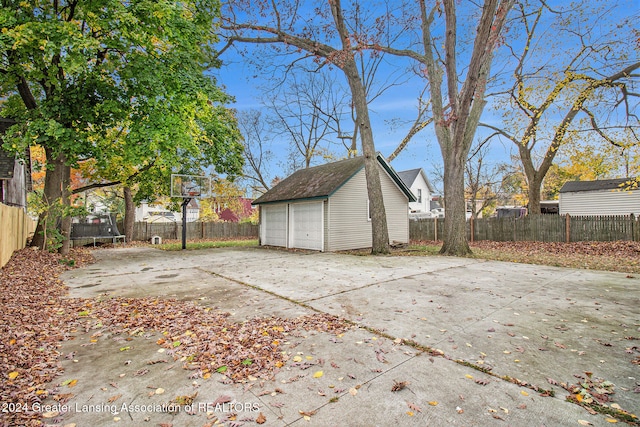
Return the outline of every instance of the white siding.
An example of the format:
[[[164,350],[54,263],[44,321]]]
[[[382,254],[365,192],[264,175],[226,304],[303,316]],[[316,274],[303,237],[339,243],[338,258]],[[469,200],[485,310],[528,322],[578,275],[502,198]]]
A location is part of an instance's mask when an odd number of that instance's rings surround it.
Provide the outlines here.
[[[611,190],[595,191],[571,192],[561,193],[559,197],[559,208],[561,216],[567,214],[577,216],[600,215],[628,215],[632,213],[635,215],[640,215],[640,190],[627,191]]]
[[[356,175],[349,180],[331,196],[328,207],[329,215],[329,225],[327,250],[333,251],[371,247],[372,243],[371,232],[371,223],[368,219],[366,182],[364,169],[361,169]]]
[[[418,190],[421,190],[422,196],[421,201],[411,202],[409,204],[409,209],[413,212],[430,212],[430,205],[431,195],[428,186],[421,173],[419,173],[410,188],[411,191],[417,199],[419,194]]]
[[[261,206],[260,233],[260,239],[261,245],[265,245],[287,247],[287,203],[280,203],[282,204],[266,205]]]
[[[390,176],[385,171],[381,170],[380,175],[382,190],[384,197],[384,202],[389,234],[389,239],[391,243],[396,242],[405,243],[409,243],[409,220],[408,199],[402,191],[397,186]]]
[[[328,237],[325,247],[330,251],[354,249],[371,247],[372,243],[371,228],[371,222],[368,218],[366,181],[364,168],[346,183],[330,198],[327,209],[329,224]],[[380,167],[380,175],[389,232],[389,238],[391,242],[409,242],[408,198],[398,188],[386,172]]]

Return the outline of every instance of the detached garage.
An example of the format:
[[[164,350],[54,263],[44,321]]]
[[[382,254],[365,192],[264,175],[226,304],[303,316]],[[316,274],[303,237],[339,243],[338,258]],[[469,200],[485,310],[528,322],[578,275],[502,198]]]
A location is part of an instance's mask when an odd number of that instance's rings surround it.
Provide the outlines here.
[[[568,214],[574,216],[611,215],[640,215],[640,190],[630,185],[636,178],[623,178],[621,179],[613,179],[589,181],[571,181],[565,183],[559,192],[559,211],[560,215]]]
[[[264,245],[325,251],[347,250],[371,247],[372,239],[363,157],[357,157],[297,171],[282,181],[252,203],[260,206],[260,244]],[[409,243],[409,230],[408,203],[415,201],[415,197],[381,155],[377,156],[389,232],[390,242]]]

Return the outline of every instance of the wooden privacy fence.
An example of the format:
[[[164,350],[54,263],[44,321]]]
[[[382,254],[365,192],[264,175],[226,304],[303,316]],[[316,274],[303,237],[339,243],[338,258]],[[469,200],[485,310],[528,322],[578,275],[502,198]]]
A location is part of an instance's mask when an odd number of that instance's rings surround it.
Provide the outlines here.
[[[231,238],[258,238],[258,225],[249,223],[215,222],[192,222],[187,224],[187,240],[204,239]],[[134,226],[133,240],[144,241],[148,241],[154,236],[160,236],[163,240],[168,239],[182,239],[182,222],[159,223],[136,222]]]
[[[486,218],[467,221],[467,238],[471,241],[483,240],[504,241],[576,242],[581,241],[614,241],[618,240],[633,241],[640,241],[640,224],[639,217],[634,215],[622,216],[572,216],[568,215],[530,215],[520,218]],[[444,231],[444,219],[440,218],[428,219],[410,220],[410,240],[442,240]]]
[[[35,230],[35,221],[31,220],[23,209],[18,207],[13,207],[0,203],[0,267],[3,267],[10,259],[14,251],[25,247],[28,238]]]

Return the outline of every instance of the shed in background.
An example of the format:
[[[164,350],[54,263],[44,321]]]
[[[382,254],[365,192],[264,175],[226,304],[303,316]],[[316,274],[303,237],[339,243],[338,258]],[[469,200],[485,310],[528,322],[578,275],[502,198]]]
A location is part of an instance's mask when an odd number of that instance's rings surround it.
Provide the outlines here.
[[[640,189],[632,184],[636,182],[635,178],[612,179],[589,181],[572,181],[565,183],[559,192],[559,215],[583,216],[628,215],[640,215]]]

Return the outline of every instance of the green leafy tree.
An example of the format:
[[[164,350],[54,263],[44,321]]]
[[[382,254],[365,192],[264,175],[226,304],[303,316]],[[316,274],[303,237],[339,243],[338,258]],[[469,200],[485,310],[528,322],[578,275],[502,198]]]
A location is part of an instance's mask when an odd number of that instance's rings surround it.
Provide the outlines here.
[[[136,185],[140,195],[160,194],[168,187],[170,173],[213,166],[220,173],[239,173],[242,165],[239,137],[234,116],[224,105],[231,100],[205,72],[216,64],[213,48],[220,4],[212,0],[196,1],[108,0],[97,2],[73,0],[29,1],[1,0],[0,22],[3,30],[0,36],[0,95],[7,98],[2,114],[18,121],[7,134],[5,147],[21,152],[26,145],[41,145],[45,150],[47,168],[43,195],[47,206],[58,204],[68,206],[71,193],[70,169],[85,161],[92,161],[96,180],[89,188],[123,182],[129,187]],[[58,222],[59,214],[47,220],[50,210],[41,215],[33,244],[45,247],[42,230],[45,223]],[[61,229],[64,242],[68,242],[70,218],[62,214]]]

